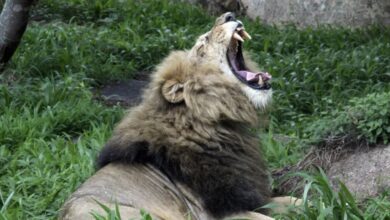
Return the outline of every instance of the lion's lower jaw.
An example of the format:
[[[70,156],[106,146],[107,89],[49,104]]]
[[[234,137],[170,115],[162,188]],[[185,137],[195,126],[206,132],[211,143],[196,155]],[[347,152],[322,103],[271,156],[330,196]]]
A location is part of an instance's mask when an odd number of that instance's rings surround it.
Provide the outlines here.
[[[259,109],[263,109],[266,108],[271,101],[272,99],[272,89],[266,90],[256,90],[251,88],[247,86],[246,86],[242,88],[244,92],[247,96],[251,102],[255,107]]]

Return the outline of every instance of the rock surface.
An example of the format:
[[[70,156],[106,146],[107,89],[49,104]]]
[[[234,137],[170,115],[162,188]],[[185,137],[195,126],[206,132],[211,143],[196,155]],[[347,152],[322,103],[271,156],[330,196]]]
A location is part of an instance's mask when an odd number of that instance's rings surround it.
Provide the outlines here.
[[[199,4],[205,8],[210,12],[215,15],[218,15],[228,11],[237,12],[239,12],[241,10],[241,6],[240,1],[236,0],[182,0],[189,2],[193,4]]]
[[[386,0],[309,0],[277,0],[273,1],[259,0],[241,0],[247,15],[252,18],[258,17],[262,21],[269,24],[276,24],[293,23],[299,26],[315,26],[319,24],[330,24],[355,27],[364,26],[377,23],[390,25],[390,1]]]
[[[359,198],[362,199],[374,196],[386,190],[390,190],[390,146],[385,147],[377,147],[371,150],[364,152],[357,152],[346,157],[332,164],[327,173],[333,185],[337,188],[337,182],[340,180],[345,183],[349,190]]]
[[[193,3],[199,3],[215,13],[221,13],[229,10],[242,13],[253,19],[259,18],[263,22],[267,24],[281,24],[292,23],[301,27],[329,24],[340,26],[355,27],[361,27],[373,24],[390,25],[390,0],[274,0],[270,1],[264,0],[231,0],[227,1],[215,0],[184,0]]]

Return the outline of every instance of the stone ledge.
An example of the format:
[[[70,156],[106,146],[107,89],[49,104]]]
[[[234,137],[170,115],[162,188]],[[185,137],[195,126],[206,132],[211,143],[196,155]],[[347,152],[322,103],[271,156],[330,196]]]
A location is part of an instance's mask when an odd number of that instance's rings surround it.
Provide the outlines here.
[[[360,152],[348,155],[348,156],[338,161],[333,163],[327,173],[329,178],[334,186],[337,188],[337,183],[340,179],[354,195],[361,199],[372,197],[377,195],[386,190],[390,190],[390,146],[387,147],[377,147],[371,150],[364,152]]]
[[[258,19],[267,24],[273,25],[294,24],[301,27],[324,25],[329,25],[349,27],[362,27],[375,24],[389,26],[390,24],[390,0],[298,0],[274,0],[270,1],[266,0],[228,0],[224,1],[218,0],[182,0],[195,4],[200,4],[206,8],[214,14],[218,14],[228,11],[233,11],[247,16],[252,19],[260,18]]]

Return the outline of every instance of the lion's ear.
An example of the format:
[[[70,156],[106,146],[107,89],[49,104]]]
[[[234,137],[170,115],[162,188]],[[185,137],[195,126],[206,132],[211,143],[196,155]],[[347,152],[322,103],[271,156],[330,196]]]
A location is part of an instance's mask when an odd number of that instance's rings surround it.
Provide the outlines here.
[[[168,102],[173,103],[178,103],[183,101],[184,100],[183,96],[183,92],[184,86],[182,83],[178,82],[175,80],[168,80],[163,84],[162,89],[162,93],[164,97]]]

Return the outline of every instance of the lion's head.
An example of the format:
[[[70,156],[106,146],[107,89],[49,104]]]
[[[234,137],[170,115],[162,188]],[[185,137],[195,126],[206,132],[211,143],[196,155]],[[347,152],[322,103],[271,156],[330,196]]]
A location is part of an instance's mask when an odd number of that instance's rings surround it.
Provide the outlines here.
[[[218,66],[225,76],[222,77],[229,77],[233,79],[233,83],[237,83],[256,107],[265,107],[270,100],[272,92],[269,82],[272,77],[266,72],[261,72],[257,71],[256,64],[243,54],[243,45],[244,39],[252,39],[246,31],[241,21],[237,20],[233,14],[229,12],[217,18],[214,26],[211,31],[199,37],[195,45],[191,50],[190,55],[194,59],[208,64],[206,65],[214,65]]]
[[[173,106],[186,106],[185,111],[189,112],[196,118],[200,118],[205,121],[218,121],[225,119],[230,119],[234,121],[242,121],[254,123],[257,117],[254,109],[265,107],[269,102],[271,98],[272,90],[269,83],[271,76],[267,73],[256,71],[256,65],[248,57],[243,54],[243,43],[244,39],[250,39],[249,35],[245,30],[241,21],[237,20],[233,13],[226,13],[218,18],[210,31],[200,36],[194,46],[188,51],[177,51],[173,52],[158,66],[156,71],[153,75],[151,85],[149,91],[154,91],[145,95],[145,100],[151,100],[155,108],[161,109],[162,106],[168,107],[171,112]]]

